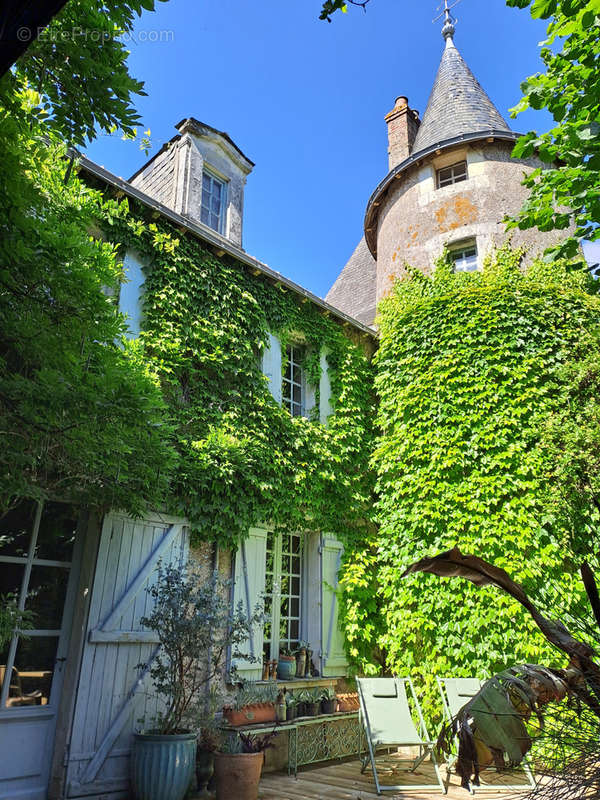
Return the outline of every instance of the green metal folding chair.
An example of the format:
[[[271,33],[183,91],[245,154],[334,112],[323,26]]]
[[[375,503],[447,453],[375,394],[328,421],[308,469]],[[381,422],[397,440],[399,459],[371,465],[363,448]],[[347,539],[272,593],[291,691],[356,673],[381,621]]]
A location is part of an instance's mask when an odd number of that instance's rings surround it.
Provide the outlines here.
[[[445,716],[448,723],[452,721],[467,702],[478,692],[485,681],[477,678],[444,678],[436,677],[442,700]],[[471,788],[469,792],[473,795],[475,791],[524,790],[529,790],[537,785],[530,766],[525,756],[522,762],[523,773],[527,779],[527,783],[513,784],[499,784],[495,783],[477,787]],[[451,773],[455,766],[457,757],[456,753],[448,758],[446,765],[446,775],[445,786],[447,791],[450,781]],[[458,739],[455,740],[456,752],[458,751]]]
[[[357,680],[360,704],[360,715],[365,731],[369,754],[364,757],[361,771],[364,772],[370,764],[372,768],[377,794],[387,791],[410,791],[439,788],[442,793],[446,793],[446,789],[440,773],[433,749],[433,743],[429,738],[419,703],[412,682],[410,678],[365,678]],[[419,746],[419,754],[412,762],[407,772],[414,772],[429,755],[435,771],[437,782],[423,785],[409,784],[382,787],[378,773],[377,752],[383,748],[389,750],[404,746]],[[407,686],[410,691],[414,711],[418,720],[418,726],[415,725],[407,693]]]

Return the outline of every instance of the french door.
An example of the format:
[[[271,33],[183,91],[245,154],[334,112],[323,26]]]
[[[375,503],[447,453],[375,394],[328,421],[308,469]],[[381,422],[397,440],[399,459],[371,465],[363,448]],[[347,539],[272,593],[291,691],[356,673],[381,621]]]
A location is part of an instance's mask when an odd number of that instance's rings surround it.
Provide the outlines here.
[[[0,796],[4,800],[46,800],[57,708],[63,681],[63,669],[67,651],[69,622],[72,612],[76,519],[74,507],[61,503],[26,501],[0,518]],[[15,626],[15,609],[25,614],[22,630]]]

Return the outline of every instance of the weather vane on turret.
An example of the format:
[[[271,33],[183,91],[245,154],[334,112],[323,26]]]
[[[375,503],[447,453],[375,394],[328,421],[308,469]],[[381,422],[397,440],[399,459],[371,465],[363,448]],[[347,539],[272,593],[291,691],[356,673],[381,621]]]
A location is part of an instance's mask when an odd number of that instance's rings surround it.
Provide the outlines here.
[[[444,0],[444,7],[441,6],[437,8],[441,13],[432,22],[436,22],[443,17],[445,22],[442,33],[446,41],[447,45],[452,45],[455,32],[455,25],[458,20],[452,15],[451,10],[462,0],[456,0],[452,4],[448,0]]]

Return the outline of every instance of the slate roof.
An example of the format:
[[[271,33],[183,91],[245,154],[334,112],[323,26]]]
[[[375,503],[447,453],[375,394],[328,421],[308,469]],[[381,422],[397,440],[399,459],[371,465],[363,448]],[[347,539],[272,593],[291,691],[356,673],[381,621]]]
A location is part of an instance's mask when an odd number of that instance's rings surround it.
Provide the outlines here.
[[[473,74],[450,38],[443,54],[433,88],[420,126],[412,150],[415,154],[434,145],[464,134],[471,134],[481,131],[511,131],[509,126]]]
[[[374,322],[376,311],[376,262],[371,254],[363,236],[347,263],[326,296],[326,302],[366,325],[371,326]]]

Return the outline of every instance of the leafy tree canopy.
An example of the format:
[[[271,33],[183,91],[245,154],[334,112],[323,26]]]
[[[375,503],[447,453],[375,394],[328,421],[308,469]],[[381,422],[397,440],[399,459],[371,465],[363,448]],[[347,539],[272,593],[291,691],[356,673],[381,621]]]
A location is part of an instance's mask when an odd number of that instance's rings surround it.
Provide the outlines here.
[[[145,94],[142,83],[129,74],[127,38],[132,32],[136,17],[155,8],[155,0],[70,0],[17,62],[14,73],[5,75],[0,84],[0,92],[7,93],[18,91],[21,84],[38,93],[39,99],[36,109],[48,132],[55,132],[68,143],[79,146],[94,138],[99,129],[110,133],[120,128],[127,136],[135,136],[140,119],[133,105],[133,97]]]
[[[507,5],[522,8],[530,6],[532,17],[550,19],[547,41],[543,43],[541,54],[546,70],[529,78],[522,84],[523,98],[514,111],[514,115],[528,108],[549,110],[556,124],[550,131],[541,135],[531,131],[517,142],[514,152],[515,157],[527,157],[536,152],[543,161],[556,166],[550,169],[533,171],[524,182],[531,190],[530,197],[514,223],[521,229],[535,227],[543,230],[575,228],[574,233],[552,251],[556,257],[575,256],[582,239],[593,240],[600,238],[600,89],[600,79],[597,66],[600,55],[600,1],[595,0],[507,0]]]

